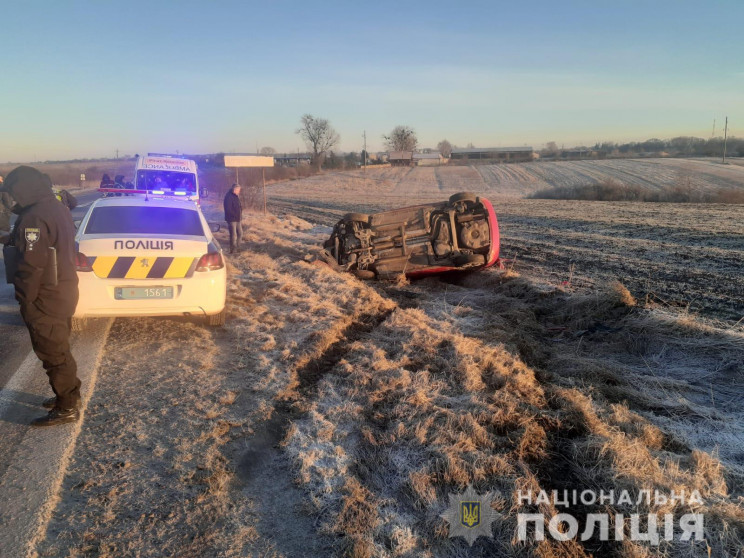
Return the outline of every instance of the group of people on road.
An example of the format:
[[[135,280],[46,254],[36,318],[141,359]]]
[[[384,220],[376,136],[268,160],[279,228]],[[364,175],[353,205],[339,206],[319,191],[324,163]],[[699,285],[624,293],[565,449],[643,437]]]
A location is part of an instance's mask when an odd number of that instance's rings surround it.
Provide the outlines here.
[[[41,403],[49,412],[31,422],[32,426],[50,426],[78,421],[81,383],[77,375],[77,366],[70,349],[71,319],[75,311],[79,297],[75,255],[75,228],[70,211],[77,205],[76,198],[64,190],[55,190],[49,176],[32,167],[19,166],[8,174],[5,180],[0,175],[0,243],[3,247],[7,281],[13,284],[21,315],[28,330],[34,352],[41,361],[55,395]],[[242,208],[239,184],[233,184],[224,199],[225,220],[229,225],[230,253],[240,252],[242,237]],[[10,225],[12,212],[17,215],[14,226]]]

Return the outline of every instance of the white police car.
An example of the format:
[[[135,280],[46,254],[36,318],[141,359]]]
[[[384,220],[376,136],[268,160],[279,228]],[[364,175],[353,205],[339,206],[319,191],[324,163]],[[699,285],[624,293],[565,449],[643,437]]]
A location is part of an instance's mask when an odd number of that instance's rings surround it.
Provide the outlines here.
[[[225,321],[226,273],[223,253],[198,206],[193,201],[134,196],[97,199],[91,206],[78,228],[76,239],[76,259],[80,297],[73,319],[73,329],[81,329],[87,317],[165,316],[200,316],[210,325],[223,325]]]

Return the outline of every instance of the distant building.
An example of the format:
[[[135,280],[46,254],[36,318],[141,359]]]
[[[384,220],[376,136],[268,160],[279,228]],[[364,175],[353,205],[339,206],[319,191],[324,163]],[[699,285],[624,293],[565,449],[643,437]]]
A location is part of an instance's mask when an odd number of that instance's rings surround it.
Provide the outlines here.
[[[412,159],[415,166],[437,166],[442,165],[447,163],[447,159],[437,152],[431,153],[413,153]]]
[[[582,149],[578,148],[578,149],[569,150],[565,150],[561,151],[560,156],[564,159],[584,159],[596,156],[596,153],[588,149]]]
[[[413,151],[394,151],[389,153],[388,160],[392,166],[413,166]]]
[[[301,164],[310,164],[312,161],[312,156],[309,154],[301,154],[285,154],[281,155],[277,154],[274,155],[275,164],[278,166],[291,167],[295,167]]]
[[[452,148],[451,159],[456,160],[480,160],[498,162],[517,162],[532,161],[537,157],[532,147],[504,147],[500,148]]]

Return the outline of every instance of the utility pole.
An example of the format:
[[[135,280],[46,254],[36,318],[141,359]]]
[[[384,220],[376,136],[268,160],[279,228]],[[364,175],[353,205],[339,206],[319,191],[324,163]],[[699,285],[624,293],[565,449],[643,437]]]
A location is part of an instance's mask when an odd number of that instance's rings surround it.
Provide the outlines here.
[[[715,136],[716,120],[714,117],[713,124],[713,128],[711,138],[714,138]]]
[[[266,197],[265,180],[265,170],[266,169],[262,168],[262,179],[263,201],[263,212],[265,216],[267,213],[267,201]]]
[[[367,153],[366,134],[366,130],[364,130],[363,135],[364,140],[363,159],[363,171],[365,175],[366,173],[366,167]]]
[[[116,157],[117,161],[119,157],[119,151],[120,150],[116,149]]]
[[[726,155],[727,139],[727,127],[728,117],[726,117],[725,124],[724,138],[723,151],[723,156],[722,163],[725,164]]]

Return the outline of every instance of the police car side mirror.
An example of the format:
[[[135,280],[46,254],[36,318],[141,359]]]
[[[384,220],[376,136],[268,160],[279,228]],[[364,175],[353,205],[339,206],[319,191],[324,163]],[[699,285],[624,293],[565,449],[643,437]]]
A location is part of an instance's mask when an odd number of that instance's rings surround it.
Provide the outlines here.
[[[212,223],[208,226],[210,227],[210,231],[214,233],[219,232],[221,229],[221,225],[217,223]]]
[[[80,226],[82,222],[82,220],[74,220],[73,222],[76,229],[78,229]]]
[[[208,197],[209,191],[207,188],[202,188],[200,191],[200,197],[205,199]]]

